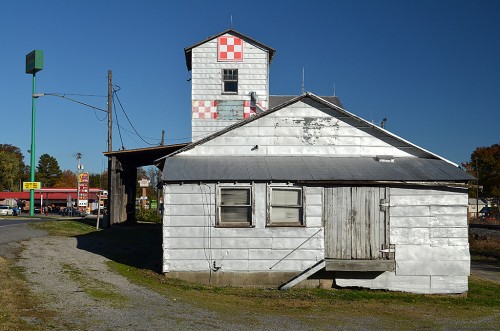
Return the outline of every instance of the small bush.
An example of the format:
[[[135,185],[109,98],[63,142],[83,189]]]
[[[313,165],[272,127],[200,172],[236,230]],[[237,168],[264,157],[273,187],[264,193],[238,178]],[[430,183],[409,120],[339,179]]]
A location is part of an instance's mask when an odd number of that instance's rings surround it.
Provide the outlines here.
[[[139,222],[160,223],[162,222],[161,216],[156,209],[137,209],[136,212],[136,220]]]

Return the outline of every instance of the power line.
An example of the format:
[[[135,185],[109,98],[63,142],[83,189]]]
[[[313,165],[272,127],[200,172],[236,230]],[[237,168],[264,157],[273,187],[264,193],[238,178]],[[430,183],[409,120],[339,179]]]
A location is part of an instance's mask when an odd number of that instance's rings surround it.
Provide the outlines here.
[[[61,95],[66,96],[64,95],[75,96],[94,97],[108,97],[105,95],[87,94],[69,93],[60,93],[54,92],[52,93],[44,93],[47,95]]]
[[[114,90],[113,93],[113,95],[115,95],[118,102],[130,125],[140,139],[147,144],[151,146],[155,146],[155,144],[152,144],[146,141],[137,131],[131,122],[127,114],[124,109],[120,100],[117,93],[115,92],[118,92]]]
[[[122,147],[122,150],[125,150],[125,148],[124,146],[122,137],[120,127],[118,120],[117,111],[116,112],[116,107],[115,103],[113,103],[113,107],[115,114],[116,122],[118,129],[118,131]]]

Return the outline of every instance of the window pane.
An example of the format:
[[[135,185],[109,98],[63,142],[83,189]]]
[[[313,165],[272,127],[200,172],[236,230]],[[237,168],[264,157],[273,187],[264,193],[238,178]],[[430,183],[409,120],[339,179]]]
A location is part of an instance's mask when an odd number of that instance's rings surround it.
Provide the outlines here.
[[[273,187],[272,192],[272,205],[275,206],[301,206],[301,191],[299,190],[286,190],[274,189]]]
[[[284,222],[291,223],[297,223],[301,222],[300,211],[302,210],[299,208],[291,208],[273,207],[271,213],[271,221],[274,223],[280,223]]]
[[[224,82],[224,92],[237,92],[238,84],[237,82]]]
[[[250,205],[250,189],[221,189],[221,205]]]
[[[251,218],[250,217],[250,208],[248,207],[221,207],[221,221],[222,223],[227,222],[235,222],[250,223]]]

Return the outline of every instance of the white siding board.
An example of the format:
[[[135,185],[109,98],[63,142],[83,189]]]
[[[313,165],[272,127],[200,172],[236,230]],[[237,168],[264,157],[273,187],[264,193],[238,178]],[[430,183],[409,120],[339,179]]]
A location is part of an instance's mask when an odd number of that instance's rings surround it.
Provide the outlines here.
[[[462,293],[468,291],[468,276],[431,276],[431,286],[430,288],[432,293]]]
[[[393,273],[389,272],[385,272],[374,279],[358,279],[342,278],[342,273],[337,277],[336,282],[337,285],[343,287],[361,287],[375,289],[385,289],[395,291],[410,292],[424,294],[430,293],[430,276],[397,276]]]
[[[405,260],[414,260],[437,261],[470,261],[468,244],[467,246],[460,246],[448,247],[446,246],[434,247],[430,245],[398,245],[396,252],[396,260],[400,261]]]
[[[470,261],[426,261],[424,264],[420,261],[396,261],[396,275],[432,275],[455,276],[462,276],[470,274]]]

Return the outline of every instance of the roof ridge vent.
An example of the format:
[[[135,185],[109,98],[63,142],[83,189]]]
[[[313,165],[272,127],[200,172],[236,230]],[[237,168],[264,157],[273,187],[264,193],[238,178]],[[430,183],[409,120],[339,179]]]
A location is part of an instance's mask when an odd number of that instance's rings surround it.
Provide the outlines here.
[[[376,158],[377,161],[380,162],[384,162],[393,163],[394,161],[394,156],[390,155],[377,155]]]

